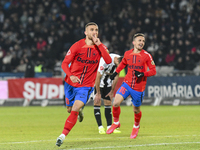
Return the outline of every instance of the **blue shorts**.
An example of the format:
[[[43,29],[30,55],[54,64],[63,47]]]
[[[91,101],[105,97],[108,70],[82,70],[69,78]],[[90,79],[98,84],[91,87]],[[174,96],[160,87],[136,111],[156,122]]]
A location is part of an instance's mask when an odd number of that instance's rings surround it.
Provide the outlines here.
[[[64,88],[65,96],[66,106],[73,106],[73,105],[76,100],[79,100],[83,102],[84,104],[84,106],[87,102],[89,98],[91,93],[93,92],[94,88],[95,87],[74,87],[65,82]]]
[[[122,95],[125,100],[130,94],[132,99],[133,100],[131,100],[134,106],[137,107],[141,106],[142,102],[145,92],[146,91],[140,92],[136,91],[132,89],[129,85],[124,82],[122,84],[116,93],[117,94],[118,94]]]

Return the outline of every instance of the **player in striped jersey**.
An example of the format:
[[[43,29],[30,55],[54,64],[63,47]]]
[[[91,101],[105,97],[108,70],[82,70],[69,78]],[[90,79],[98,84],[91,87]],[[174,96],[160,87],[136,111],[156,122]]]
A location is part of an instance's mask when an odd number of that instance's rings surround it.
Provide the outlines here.
[[[119,117],[121,112],[120,107],[121,102],[125,99],[131,94],[133,107],[134,114],[134,118],[135,122],[132,131],[130,138],[133,139],[137,137],[140,126],[140,121],[142,114],[140,107],[141,106],[144,95],[146,83],[147,81],[147,77],[156,75],[156,67],[153,60],[151,55],[143,49],[145,42],[145,38],[144,34],[138,33],[139,34],[135,34],[133,38],[133,42],[134,48],[130,50],[125,52],[124,57],[114,73],[114,74],[109,78],[114,79],[117,74],[125,67],[127,66],[127,73],[121,86],[118,90],[115,96],[115,98],[113,104],[113,114],[114,122],[111,127],[107,130],[106,134],[112,134],[115,129],[120,127]]]
[[[108,64],[106,64],[103,58],[100,59],[100,63],[98,68],[97,75],[95,83],[95,88],[94,95],[95,93],[94,100],[94,112],[95,118],[97,122],[99,131],[99,134],[106,134],[105,128],[102,126],[101,113],[100,109],[101,103],[101,99],[103,99],[105,110],[105,116],[107,123],[107,129],[111,126],[112,122],[112,115],[111,110],[112,100],[117,81],[118,81],[118,75],[113,82],[110,78],[110,75],[113,74],[120,62],[121,62],[122,58],[120,55],[114,54],[110,54],[111,60],[112,58],[112,63]],[[116,129],[114,132],[115,133],[121,133],[120,131]]]

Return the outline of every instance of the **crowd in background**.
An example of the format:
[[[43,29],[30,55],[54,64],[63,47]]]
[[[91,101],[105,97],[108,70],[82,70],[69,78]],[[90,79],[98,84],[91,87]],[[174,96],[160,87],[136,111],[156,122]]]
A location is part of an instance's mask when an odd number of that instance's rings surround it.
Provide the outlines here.
[[[60,71],[61,62],[71,45],[75,42],[84,37],[84,26],[89,22],[96,22],[99,26],[99,36],[102,42],[108,47],[109,51],[118,54],[123,55],[125,51],[132,48],[132,39],[134,34],[138,32],[144,33],[146,37],[146,44],[144,49],[151,53],[157,66],[173,66],[177,70],[193,70],[200,62],[200,0],[114,0],[26,0],[0,0],[0,72],[25,72],[29,63],[38,66],[42,66],[38,71],[51,71],[55,73]]]

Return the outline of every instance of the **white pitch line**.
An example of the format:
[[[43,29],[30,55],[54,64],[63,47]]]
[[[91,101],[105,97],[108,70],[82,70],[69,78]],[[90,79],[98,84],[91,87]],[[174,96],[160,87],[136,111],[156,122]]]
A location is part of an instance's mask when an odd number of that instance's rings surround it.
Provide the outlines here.
[[[0,143],[1,144],[20,144],[33,143],[40,142],[53,141],[57,141],[55,140],[34,140],[36,141],[32,141],[18,142],[12,142],[4,143]]]
[[[183,144],[200,144],[200,142],[181,142],[179,143],[162,143],[148,144],[134,145],[119,146],[114,146],[100,147],[85,148],[81,148],[69,149],[67,150],[81,150],[96,149],[112,149],[119,148],[134,147],[141,147],[152,146],[167,145],[176,145],[180,144],[178,145]]]
[[[5,144],[22,144],[25,143],[23,144],[28,143],[32,143],[41,142],[52,141],[56,141],[56,139],[52,140],[39,140],[31,141],[17,142],[12,142],[0,143],[0,145]],[[187,137],[192,136],[200,136],[200,135],[172,135],[174,136],[168,135],[170,136],[144,136],[148,138],[148,137],[152,138],[150,137],[178,137],[189,136]],[[96,140],[94,139],[99,140],[107,138],[106,139],[114,138],[112,137],[106,136],[108,137],[100,138],[81,138],[81,140]],[[79,139],[77,138],[69,138],[71,139],[66,139],[66,141],[71,141],[75,139]],[[128,138],[129,140],[129,137],[115,137],[118,138]]]

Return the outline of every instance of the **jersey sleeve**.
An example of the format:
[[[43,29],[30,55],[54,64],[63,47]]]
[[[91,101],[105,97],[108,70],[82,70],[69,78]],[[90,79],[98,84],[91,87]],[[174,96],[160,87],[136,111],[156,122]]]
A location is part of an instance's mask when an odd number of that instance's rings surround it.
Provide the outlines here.
[[[144,76],[148,76],[147,77],[156,75],[156,67],[151,55],[148,53],[147,52],[148,57],[147,55],[147,59],[146,63],[149,69],[149,71],[144,72]]]
[[[106,63],[106,64],[110,64],[112,61],[112,60],[107,50],[107,47],[103,44],[101,43],[98,47],[101,52],[101,56],[102,56]]]
[[[76,43],[72,45],[68,51],[63,61],[61,66],[63,70],[66,74],[66,75],[70,77],[72,74],[69,68],[69,64],[71,63],[71,60],[72,62],[76,54],[77,50],[77,45],[79,44]]]

